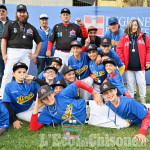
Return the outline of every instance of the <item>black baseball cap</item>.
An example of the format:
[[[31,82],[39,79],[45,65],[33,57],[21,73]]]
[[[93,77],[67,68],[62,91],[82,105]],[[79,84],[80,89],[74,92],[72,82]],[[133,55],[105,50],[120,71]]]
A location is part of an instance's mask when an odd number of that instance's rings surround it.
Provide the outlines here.
[[[76,41],[72,41],[70,45],[71,49],[73,46],[77,46],[81,48],[82,48],[82,45],[80,41],[74,40]]]
[[[91,26],[88,28],[88,32],[92,31],[93,30],[97,31],[99,29],[95,28],[97,27]]]
[[[0,5],[0,9],[5,9],[7,12],[7,9],[5,5]]]
[[[86,49],[86,52],[88,52],[92,50],[97,50],[97,46],[94,44],[89,44]]]
[[[69,9],[67,8],[63,8],[61,11],[61,15],[62,13],[66,13],[70,14],[71,13]]]
[[[65,88],[67,87],[67,85],[65,81],[63,80],[58,80],[51,86],[54,88],[57,86],[61,86]]]
[[[77,70],[72,67],[74,66],[64,66],[64,67],[62,71],[63,76],[64,75],[69,72],[72,71],[73,71]]]
[[[100,94],[102,94],[106,91],[111,89],[115,89],[114,85],[110,82],[105,82],[101,84],[100,87]]]
[[[114,65],[115,66],[117,66],[115,59],[111,58],[109,58],[103,61],[103,63],[104,67],[107,63],[110,63]]]
[[[57,75],[58,71],[57,68],[56,68],[52,65],[47,66],[45,67],[44,72],[49,69],[53,69],[56,73]]]
[[[44,99],[44,98],[54,92],[51,90],[49,85],[44,85],[40,87],[37,92],[38,92],[38,97],[40,100]]]
[[[58,62],[60,65],[61,67],[62,63],[62,59],[58,57],[53,57],[51,60],[51,62],[55,61],[53,62]]]
[[[19,62],[13,65],[13,71],[14,73],[17,69],[22,68],[26,68],[24,69],[28,70],[28,67],[25,63]]]
[[[113,45],[111,43],[111,39],[107,37],[103,37],[101,40],[101,44],[99,45]]]
[[[27,11],[27,9],[25,5],[21,4],[20,3],[17,7],[17,11],[24,10],[22,11]]]

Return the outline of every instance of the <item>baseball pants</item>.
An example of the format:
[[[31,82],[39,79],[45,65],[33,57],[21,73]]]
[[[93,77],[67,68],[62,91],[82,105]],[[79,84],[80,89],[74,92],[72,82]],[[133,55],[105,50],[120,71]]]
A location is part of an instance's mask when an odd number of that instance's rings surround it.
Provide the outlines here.
[[[80,98],[87,100],[90,100],[92,95],[92,94],[85,90],[80,88]],[[88,77],[81,80],[83,81],[89,85],[90,86],[92,86],[93,82],[93,79],[90,77]]]
[[[110,108],[109,116],[108,118],[108,113],[109,107],[106,105],[101,105],[103,106],[97,105],[95,101],[89,101],[90,111],[90,115],[89,119],[88,124],[102,127],[111,128],[117,128],[117,129],[129,127],[130,125],[129,121],[128,123],[125,119],[123,119],[116,114],[116,124],[111,120],[115,120],[115,114]]]
[[[33,112],[33,110],[35,106],[35,102],[34,100],[30,108],[26,111],[16,114],[17,118],[25,121],[30,122],[31,117]],[[39,112],[41,112],[45,106],[45,105],[41,107],[38,111]]]
[[[135,98],[134,97],[135,85],[136,81],[137,81],[137,82],[139,89],[140,98],[143,99],[145,99],[146,95],[146,85],[145,74],[145,70],[143,71],[133,71],[127,70],[125,73],[127,85],[128,92],[130,93],[131,97]],[[136,76],[136,80],[135,79]]]
[[[73,55],[72,52],[63,52],[59,50],[55,50],[55,52],[54,57],[58,57],[62,59],[62,65],[60,71],[61,72],[65,64],[67,66],[68,65],[68,61],[69,57]]]
[[[13,69],[13,65],[18,62],[20,62],[25,63],[29,68],[30,64],[30,60],[28,56],[30,54],[28,53],[32,51],[28,49],[11,48],[7,48],[7,55],[8,59],[6,64],[5,65],[4,75],[3,75],[1,88],[0,95],[3,96],[4,90],[7,83],[11,82],[12,78]]]

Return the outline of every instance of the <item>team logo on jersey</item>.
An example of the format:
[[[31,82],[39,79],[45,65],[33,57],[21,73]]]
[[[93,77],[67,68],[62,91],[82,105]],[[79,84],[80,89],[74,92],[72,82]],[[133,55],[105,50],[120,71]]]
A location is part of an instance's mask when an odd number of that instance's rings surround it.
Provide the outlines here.
[[[17,28],[14,28],[14,33],[17,33]]]
[[[27,96],[21,96],[17,97],[17,101],[18,99],[17,103],[22,104],[26,102],[31,100],[34,96],[34,93],[30,92]]]
[[[47,91],[44,89],[42,89],[41,92],[43,94]]]
[[[26,35],[33,36],[33,30],[31,28],[26,31]]]
[[[91,27],[89,26],[93,26],[98,29],[97,31],[97,35],[102,36],[104,35],[104,16],[98,16],[92,15],[86,16],[85,14],[84,19],[84,23],[86,28]]]
[[[71,31],[70,32],[69,38],[70,37],[76,37],[76,32],[77,31],[73,30]]]

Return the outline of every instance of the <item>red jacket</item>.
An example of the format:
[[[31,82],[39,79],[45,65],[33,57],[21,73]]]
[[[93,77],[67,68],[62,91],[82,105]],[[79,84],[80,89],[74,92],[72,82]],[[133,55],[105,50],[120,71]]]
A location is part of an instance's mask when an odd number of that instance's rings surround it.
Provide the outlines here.
[[[138,37],[137,40],[138,44],[137,42],[138,47],[139,57],[141,65],[141,70],[145,70],[145,67],[146,63],[150,64],[150,39],[145,33],[145,43],[142,36],[144,34],[141,32]],[[127,69],[129,62],[129,52],[130,40],[128,35],[126,34],[120,38],[118,45],[116,49],[116,51],[118,55],[124,64],[125,66],[125,71],[127,71]]]

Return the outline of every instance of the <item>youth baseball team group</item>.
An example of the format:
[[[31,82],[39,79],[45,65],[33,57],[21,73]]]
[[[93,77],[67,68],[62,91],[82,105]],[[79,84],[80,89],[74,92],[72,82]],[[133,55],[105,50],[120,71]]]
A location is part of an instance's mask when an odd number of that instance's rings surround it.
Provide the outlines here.
[[[117,17],[112,17],[108,19],[109,30],[105,33],[104,37],[97,36],[97,28],[93,26],[86,28],[80,18],[76,18],[76,23],[70,23],[71,13],[67,7],[62,9],[60,15],[62,23],[56,24],[51,30],[48,24],[49,18],[47,14],[40,14],[39,21],[41,25],[38,30],[28,22],[29,14],[25,5],[21,4],[16,7],[16,21],[9,20],[7,16],[7,9],[5,5],[0,5],[0,29],[1,41],[0,64],[0,82],[1,86],[0,93],[0,135],[7,131],[10,123],[14,128],[19,129],[23,124],[21,120],[30,122],[30,130],[37,130],[46,124],[56,128],[63,121],[73,116],[82,123],[108,128],[125,128],[130,126],[130,124],[135,124],[141,127],[139,132],[135,137],[144,142],[147,142],[146,134],[150,121],[150,112],[146,102],[146,86],[145,71],[150,69],[150,39],[146,34],[141,31],[140,24],[136,18],[130,20],[125,28],[125,30],[121,29]],[[27,75],[31,58],[37,66],[38,76]],[[140,102],[136,101],[136,82],[139,87]],[[123,85],[122,78],[124,70],[127,84],[127,88]],[[76,39],[81,37],[81,41]]]

